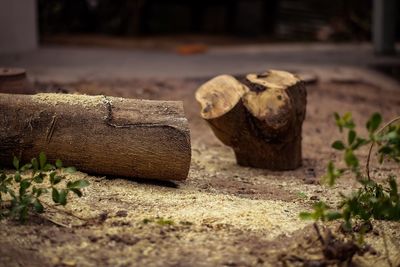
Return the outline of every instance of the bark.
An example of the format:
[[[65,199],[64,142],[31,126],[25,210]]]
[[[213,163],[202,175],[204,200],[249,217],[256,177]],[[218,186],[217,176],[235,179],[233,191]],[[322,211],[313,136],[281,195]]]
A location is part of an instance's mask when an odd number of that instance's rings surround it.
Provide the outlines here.
[[[297,77],[287,72],[271,70],[263,74],[251,74],[237,79],[228,75],[219,76],[209,81],[200,87],[196,93],[196,98],[202,107],[201,116],[208,122],[216,136],[225,144],[233,148],[239,165],[275,170],[288,170],[300,167],[302,162],[301,143],[302,124],[305,118],[306,104],[306,90],[303,82]]]
[[[191,156],[190,135],[187,120],[184,115],[182,103],[173,101],[157,101],[126,99],[113,97],[55,94],[20,95],[0,94],[0,159],[2,164],[10,164],[13,155],[19,157],[25,162],[38,155],[41,151],[45,152],[49,160],[61,159],[65,165],[71,165],[82,171],[90,173],[115,176],[134,177],[168,180],[185,180],[189,169]]]

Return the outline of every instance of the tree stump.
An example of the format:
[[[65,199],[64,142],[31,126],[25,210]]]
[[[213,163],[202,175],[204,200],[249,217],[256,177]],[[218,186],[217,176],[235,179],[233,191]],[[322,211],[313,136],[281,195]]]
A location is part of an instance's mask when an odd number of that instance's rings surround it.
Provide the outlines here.
[[[35,89],[33,84],[28,80],[25,69],[17,68],[0,68],[0,93],[24,94],[34,94],[36,90]]]
[[[301,166],[302,160],[301,142],[302,138],[302,124],[305,118],[306,106],[306,89],[303,82],[293,74],[283,71],[271,70],[261,74],[249,74],[245,77],[238,78],[228,75],[217,76],[201,86],[196,93],[196,100],[201,104],[201,115],[209,124],[215,135],[226,145],[233,148],[238,165],[275,170],[291,170]]]
[[[13,155],[21,158],[25,162],[38,155],[41,151],[45,152],[50,160],[60,159],[67,165],[72,165],[83,171],[96,174],[118,176],[170,180],[185,180],[189,170],[191,158],[190,133],[187,120],[184,115],[182,102],[176,101],[155,101],[128,99],[112,97],[59,94],[18,95],[8,94],[0,94],[0,157],[1,165],[11,164]]]

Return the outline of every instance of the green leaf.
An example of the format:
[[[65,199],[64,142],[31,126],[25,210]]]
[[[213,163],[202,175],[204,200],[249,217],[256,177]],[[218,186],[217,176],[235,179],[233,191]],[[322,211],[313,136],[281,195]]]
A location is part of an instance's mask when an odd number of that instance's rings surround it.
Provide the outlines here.
[[[168,219],[161,218],[157,220],[156,223],[162,226],[171,225],[175,224],[174,223],[173,221]]]
[[[18,158],[14,156],[13,159],[13,165],[16,170],[19,170],[19,159]]]
[[[391,153],[392,152],[392,148],[388,146],[382,146],[378,151],[378,153],[387,155]]]
[[[64,180],[64,177],[62,176],[55,175],[58,173],[54,172],[51,172],[50,175],[50,181],[51,185],[55,185],[59,183],[59,181],[60,183],[63,178]]]
[[[50,181],[50,182],[53,186],[54,182],[54,178],[57,173],[57,172],[54,171],[50,173],[49,175],[50,179],[49,177]]]
[[[328,213],[327,211],[325,215],[328,221],[336,220],[342,218],[342,214],[340,212],[334,211],[329,211]]]
[[[51,164],[48,163],[47,162],[43,168],[42,167],[43,171],[50,171],[55,169],[55,166]]]
[[[324,182],[328,183],[329,186],[333,186],[338,178],[344,173],[344,170],[342,169],[337,169],[332,161],[330,161],[327,166],[327,174],[323,176],[323,178]]]
[[[53,181],[53,185],[58,185],[56,184],[60,183],[63,178],[62,176],[55,176]]]
[[[347,122],[351,120],[352,120],[352,116],[351,112],[347,112],[343,115],[342,119]]]
[[[335,166],[334,168],[334,164],[333,161],[329,161],[327,168],[328,175],[329,174],[333,174],[334,170]]]
[[[63,172],[70,173],[75,173],[76,172],[76,168],[74,167],[69,167],[62,169],[65,171]]]
[[[370,143],[370,140],[368,140],[361,138],[357,137],[355,142],[351,145],[351,149],[355,150],[362,146],[363,146]]]
[[[25,179],[20,182],[20,187],[19,192],[20,196],[25,194],[26,190],[31,186],[31,183],[29,179]]]
[[[43,213],[44,209],[44,208],[39,199],[36,198],[33,203],[34,210],[38,213]]]
[[[352,129],[356,126],[355,125],[352,118],[352,114],[349,112],[348,112],[344,114],[342,118],[342,123],[344,128]]]
[[[90,183],[86,180],[79,180],[72,182],[68,182],[67,184],[67,188],[69,189],[76,188],[80,189],[81,188],[87,187],[89,184]]]
[[[352,145],[356,137],[356,132],[354,130],[350,130],[348,134],[348,144],[351,145]]]
[[[342,141],[338,140],[336,141],[331,145],[332,147],[333,148],[337,150],[344,150],[345,148],[345,147]]]
[[[35,172],[39,169],[39,165],[38,162],[36,158],[32,158],[31,163]]]
[[[41,196],[43,194],[41,193],[45,193],[48,191],[44,188],[37,188],[36,192],[36,196],[37,198]]]
[[[16,171],[14,175],[14,178],[15,182],[19,183],[21,180],[21,176],[19,171]]]
[[[27,220],[28,214],[28,205],[24,204],[19,204],[14,206],[13,206],[10,213],[11,213],[10,215],[15,218],[18,218],[21,222],[25,222]]]
[[[352,150],[346,150],[345,155],[345,161],[347,165],[347,166],[355,168],[359,166],[359,163],[357,158],[354,154]]]
[[[82,197],[82,191],[81,193],[80,189],[74,188],[69,189],[79,197]]]
[[[57,159],[55,163],[55,164],[57,168],[62,168],[63,165],[61,160],[59,159]]]
[[[334,117],[336,121],[339,121],[340,119],[340,115],[336,112],[334,112]]]
[[[52,188],[52,199],[55,203],[59,203],[59,192],[56,188]]]
[[[23,165],[20,170],[22,172],[23,172],[32,168],[32,164],[28,163],[24,165]]]
[[[301,212],[299,215],[299,217],[303,220],[313,220],[314,218],[313,219],[313,214],[309,212]]]
[[[67,197],[69,190],[67,189],[63,189],[59,191],[59,194],[58,203],[64,206],[67,204]]]
[[[388,180],[390,190],[389,192],[391,197],[397,200],[399,200],[400,196],[398,193],[398,188],[397,184],[396,177],[391,175]]]
[[[377,113],[374,113],[368,121],[366,125],[366,127],[371,134],[375,132],[378,128],[382,121],[382,117],[381,114]]]
[[[46,174],[44,174],[40,172],[40,173],[33,178],[33,181],[37,183],[42,183],[44,179],[45,175]]]
[[[342,132],[343,130],[343,122],[340,116],[336,111],[334,114],[336,124],[339,128],[339,131]]]
[[[44,152],[40,152],[39,157],[39,159],[40,169],[43,170],[46,164],[47,160],[47,158]]]

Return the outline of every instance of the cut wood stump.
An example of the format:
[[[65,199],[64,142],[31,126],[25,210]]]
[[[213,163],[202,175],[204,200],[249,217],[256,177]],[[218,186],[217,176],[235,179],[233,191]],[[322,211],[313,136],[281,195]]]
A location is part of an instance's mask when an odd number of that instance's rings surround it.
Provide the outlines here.
[[[17,68],[6,68],[0,67],[0,93],[26,94],[34,94],[36,90],[35,89],[33,84],[28,80],[25,69]]]
[[[296,76],[284,71],[271,70],[261,74],[249,74],[245,77],[235,77],[228,75],[217,76],[201,86],[196,93],[196,100],[201,104],[201,115],[209,124],[215,135],[226,145],[232,147],[239,165],[276,170],[290,170],[301,166],[302,160],[301,144],[302,134],[302,124],[305,118],[306,106],[306,89],[303,82]]]
[[[14,155],[26,162],[43,151],[50,160],[61,159],[65,164],[74,166],[85,172],[106,175],[169,180],[181,180],[186,179],[190,165],[191,155],[190,134],[187,120],[184,115],[182,102],[174,101],[159,101],[139,100],[100,96],[94,96],[59,94],[44,94],[28,95],[0,94],[0,160],[2,165],[11,163]]]

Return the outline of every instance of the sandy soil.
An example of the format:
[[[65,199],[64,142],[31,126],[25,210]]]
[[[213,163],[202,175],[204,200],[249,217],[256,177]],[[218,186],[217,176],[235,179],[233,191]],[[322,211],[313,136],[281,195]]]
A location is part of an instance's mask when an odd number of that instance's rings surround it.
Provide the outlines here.
[[[42,91],[99,94],[137,98],[183,100],[191,128],[192,148],[192,162],[188,179],[183,182],[162,182],[134,179],[130,180],[113,177],[95,177],[79,172],[67,178],[86,177],[91,183],[81,199],[73,198],[65,208],[53,206],[48,198],[44,201],[49,204],[44,217],[36,216],[26,225],[7,220],[0,221],[0,266],[302,266],[303,262],[290,260],[293,256],[315,260],[315,266],[326,266],[317,260],[322,259],[321,247],[311,223],[297,218],[300,211],[308,210],[316,201],[321,200],[334,204],[338,202],[338,192],[348,192],[357,185],[349,177],[342,179],[333,190],[319,184],[319,178],[324,174],[327,161],[339,157],[330,147],[331,142],[340,137],[334,126],[332,113],[350,111],[360,125],[364,124],[368,116],[375,111],[381,112],[387,121],[400,112],[400,91],[385,91],[367,84],[355,83],[324,83],[308,85],[308,100],[307,115],[303,131],[303,166],[296,171],[278,172],[236,166],[232,151],[217,140],[198,114],[199,108],[194,100],[194,91],[206,79],[188,80],[148,80],[81,82],[73,84],[39,84]],[[400,255],[398,249],[400,245],[400,223],[374,222],[374,230],[366,235],[366,242],[377,250],[355,258],[354,263],[359,266],[388,266],[384,245],[385,240],[393,266],[400,266]],[[383,174],[389,171],[400,174],[399,168],[386,167],[373,172]],[[361,151],[361,157],[365,158],[367,151]],[[332,223],[331,228],[336,230],[338,225]]]

